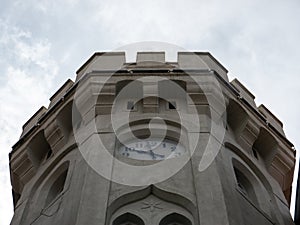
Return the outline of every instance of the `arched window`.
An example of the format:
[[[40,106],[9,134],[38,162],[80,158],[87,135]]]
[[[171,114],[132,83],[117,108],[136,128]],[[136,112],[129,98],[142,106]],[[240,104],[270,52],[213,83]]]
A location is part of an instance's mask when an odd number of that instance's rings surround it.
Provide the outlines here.
[[[170,214],[166,216],[160,221],[159,225],[192,225],[191,221],[187,218],[184,216],[177,213],[174,213]]]
[[[238,189],[241,193],[254,203],[257,203],[257,200],[253,185],[247,177],[241,171],[236,168],[234,168],[235,175]]]
[[[45,202],[45,206],[47,206],[63,191],[67,175],[68,170],[66,169],[61,173],[53,183],[50,188]]]
[[[145,225],[144,221],[139,217],[133,214],[130,213],[126,213],[118,217],[113,221],[112,225]]]

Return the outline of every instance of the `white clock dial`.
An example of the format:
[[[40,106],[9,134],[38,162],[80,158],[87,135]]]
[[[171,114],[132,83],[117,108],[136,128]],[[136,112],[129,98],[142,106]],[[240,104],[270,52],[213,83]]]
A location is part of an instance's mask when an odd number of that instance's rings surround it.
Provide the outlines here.
[[[118,150],[118,154],[129,158],[141,160],[162,160],[176,157],[180,156],[186,152],[185,148],[180,144],[174,141],[170,140],[165,140],[161,141],[160,139],[152,139],[150,140],[130,142],[125,145],[122,145]]]

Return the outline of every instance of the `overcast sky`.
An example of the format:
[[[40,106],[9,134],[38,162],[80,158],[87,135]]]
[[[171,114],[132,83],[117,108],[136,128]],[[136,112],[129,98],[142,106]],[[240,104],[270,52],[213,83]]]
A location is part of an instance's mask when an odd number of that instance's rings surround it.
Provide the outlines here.
[[[299,118],[300,112],[300,86],[299,82],[300,70],[300,0],[294,0],[208,0],[118,0],[101,1],[93,0],[80,1],[76,0],[0,0],[0,169],[0,225],[6,225],[10,222],[13,212],[9,175],[8,156],[12,146],[19,138],[22,125],[43,105],[47,107],[49,103],[48,99],[68,78],[75,79],[75,72],[95,51],[112,50],[131,43],[145,41],[160,41],[174,44],[189,50],[210,51],[229,71],[229,79],[238,78],[256,97],[257,105],[264,104],[283,122],[286,135],[296,146],[300,146],[299,134],[300,126]]]

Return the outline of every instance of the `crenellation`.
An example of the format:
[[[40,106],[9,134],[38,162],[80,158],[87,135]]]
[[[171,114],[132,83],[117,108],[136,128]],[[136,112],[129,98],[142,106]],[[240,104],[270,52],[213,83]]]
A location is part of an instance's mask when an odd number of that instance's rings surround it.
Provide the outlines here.
[[[56,93],[55,91],[55,94],[51,96],[49,100],[50,100],[50,103],[48,108],[50,108],[58,102],[58,100],[62,98],[66,93],[74,84],[74,82],[70,79],[68,79],[57,91]]]
[[[258,111],[263,114],[266,118],[268,123],[272,124],[273,127],[280,133],[284,136],[285,136],[283,129],[283,125],[281,121],[272,113],[271,113],[267,107],[262,104],[258,107]]]
[[[153,64],[150,66],[158,66],[155,64],[164,64],[165,62],[165,52],[137,52],[136,63],[137,65],[146,64]]]
[[[187,69],[192,70],[190,69],[207,70],[211,70],[211,68],[209,68],[207,64],[203,59],[193,52],[178,52],[178,66],[179,68],[184,70]]]
[[[255,97],[243,84],[239,82],[239,80],[235,78],[235,79],[230,82],[235,88],[236,89],[239,91],[240,97],[245,98],[243,99],[247,99],[245,100],[250,103],[252,107],[256,108],[255,100],[254,102]]]
[[[21,138],[31,129],[35,126],[36,126],[40,118],[46,113],[48,109],[46,107],[42,106],[27,122],[23,125],[23,130],[21,136]]]
[[[227,82],[229,82],[227,72],[228,74],[228,70],[214,57],[209,53],[207,52],[195,52],[195,54],[201,58],[207,65],[210,69],[211,70],[215,71],[218,74]]]
[[[85,74],[94,71],[101,70],[105,70],[116,71],[122,68],[123,66],[126,62],[125,56],[125,52],[104,52],[100,53],[98,52],[93,55],[83,66],[78,69],[77,74],[76,81],[77,81]]]

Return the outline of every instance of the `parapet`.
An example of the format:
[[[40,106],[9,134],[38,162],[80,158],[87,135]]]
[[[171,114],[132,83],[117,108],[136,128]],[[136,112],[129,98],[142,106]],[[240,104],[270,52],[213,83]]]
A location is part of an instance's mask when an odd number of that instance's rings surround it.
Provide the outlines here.
[[[49,100],[50,100],[49,108],[50,108],[54,105],[62,98],[63,98],[64,94],[73,86],[74,82],[72,80],[68,79],[55,93],[53,96],[51,96]]]
[[[218,73],[224,80],[228,81],[227,73],[228,73],[227,69],[218,62],[210,53],[206,52],[179,52],[178,55],[178,63],[180,68],[184,70],[197,69],[203,69],[212,70]]]
[[[97,71],[107,71],[112,72],[122,70],[127,71],[128,65],[130,65],[130,70],[142,68],[152,70],[163,68],[163,65],[172,65],[172,68],[187,71],[195,71],[199,70],[204,71],[212,71],[219,75],[223,82],[236,91],[239,97],[254,109],[258,113],[282,135],[284,136],[284,134],[281,121],[276,117],[263,105],[257,107],[255,103],[255,96],[241,83],[236,79],[235,79],[229,83],[227,73],[229,71],[208,52],[178,52],[177,58],[177,62],[165,62],[165,52],[161,51],[157,52],[137,52],[136,58],[136,62],[130,63],[126,62],[125,52],[95,52],[77,71],[76,81],[75,84],[72,80],[68,79],[50,99],[50,103],[48,109],[44,107],[40,108],[24,125],[21,137],[37,124],[39,119],[51,109],[57,102],[63,98],[66,93],[86,74]]]
[[[255,96],[242,84],[236,79],[235,79],[230,82],[235,88],[239,93],[240,95],[240,97],[244,98],[250,105],[256,108],[256,105],[254,99],[255,101]]]
[[[38,124],[38,121],[41,117],[43,115],[47,112],[47,107],[46,109],[43,105],[23,126],[22,129],[22,133],[20,138],[21,138],[35,126],[39,125]]]
[[[206,52],[178,52],[177,62],[170,63],[165,61],[165,52],[137,52],[136,62],[132,62],[129,64],[135,64],[138,69],[142,65],[143,67],[147,66],[149,69],[154,68],[159,65],[168,64],[172,64],[175,68],[185,70],[209,70],[214,71],[220,75],[224,80],[228,81],[227,73],[227,69],[218,62],[210,53]],[[77,70],[77,74],[76,81],[77,81],[85,74],[94,71],[116,71],[126,68],[126,61],[125,52],[97,52],[90,58]]]
[[[283,136],[284,134],[283,127],[283,123],[272,113],[271,112],[267,107],[262,104],[258,107],[258,111],[266,118],[267,122],[268,123],[281,133]]]
[[[165,52],[138,52],[137,55],[136,60],[136,64],[147,63],[165,63]]]
[[[125,58],[125,52],[96,52],[85,63],[78,69],[76,73],[77,73],[76,81],[77,81],[85,74],[93,71],[104,70],[109,70],[116,71],[122,68],[126,61]]]

